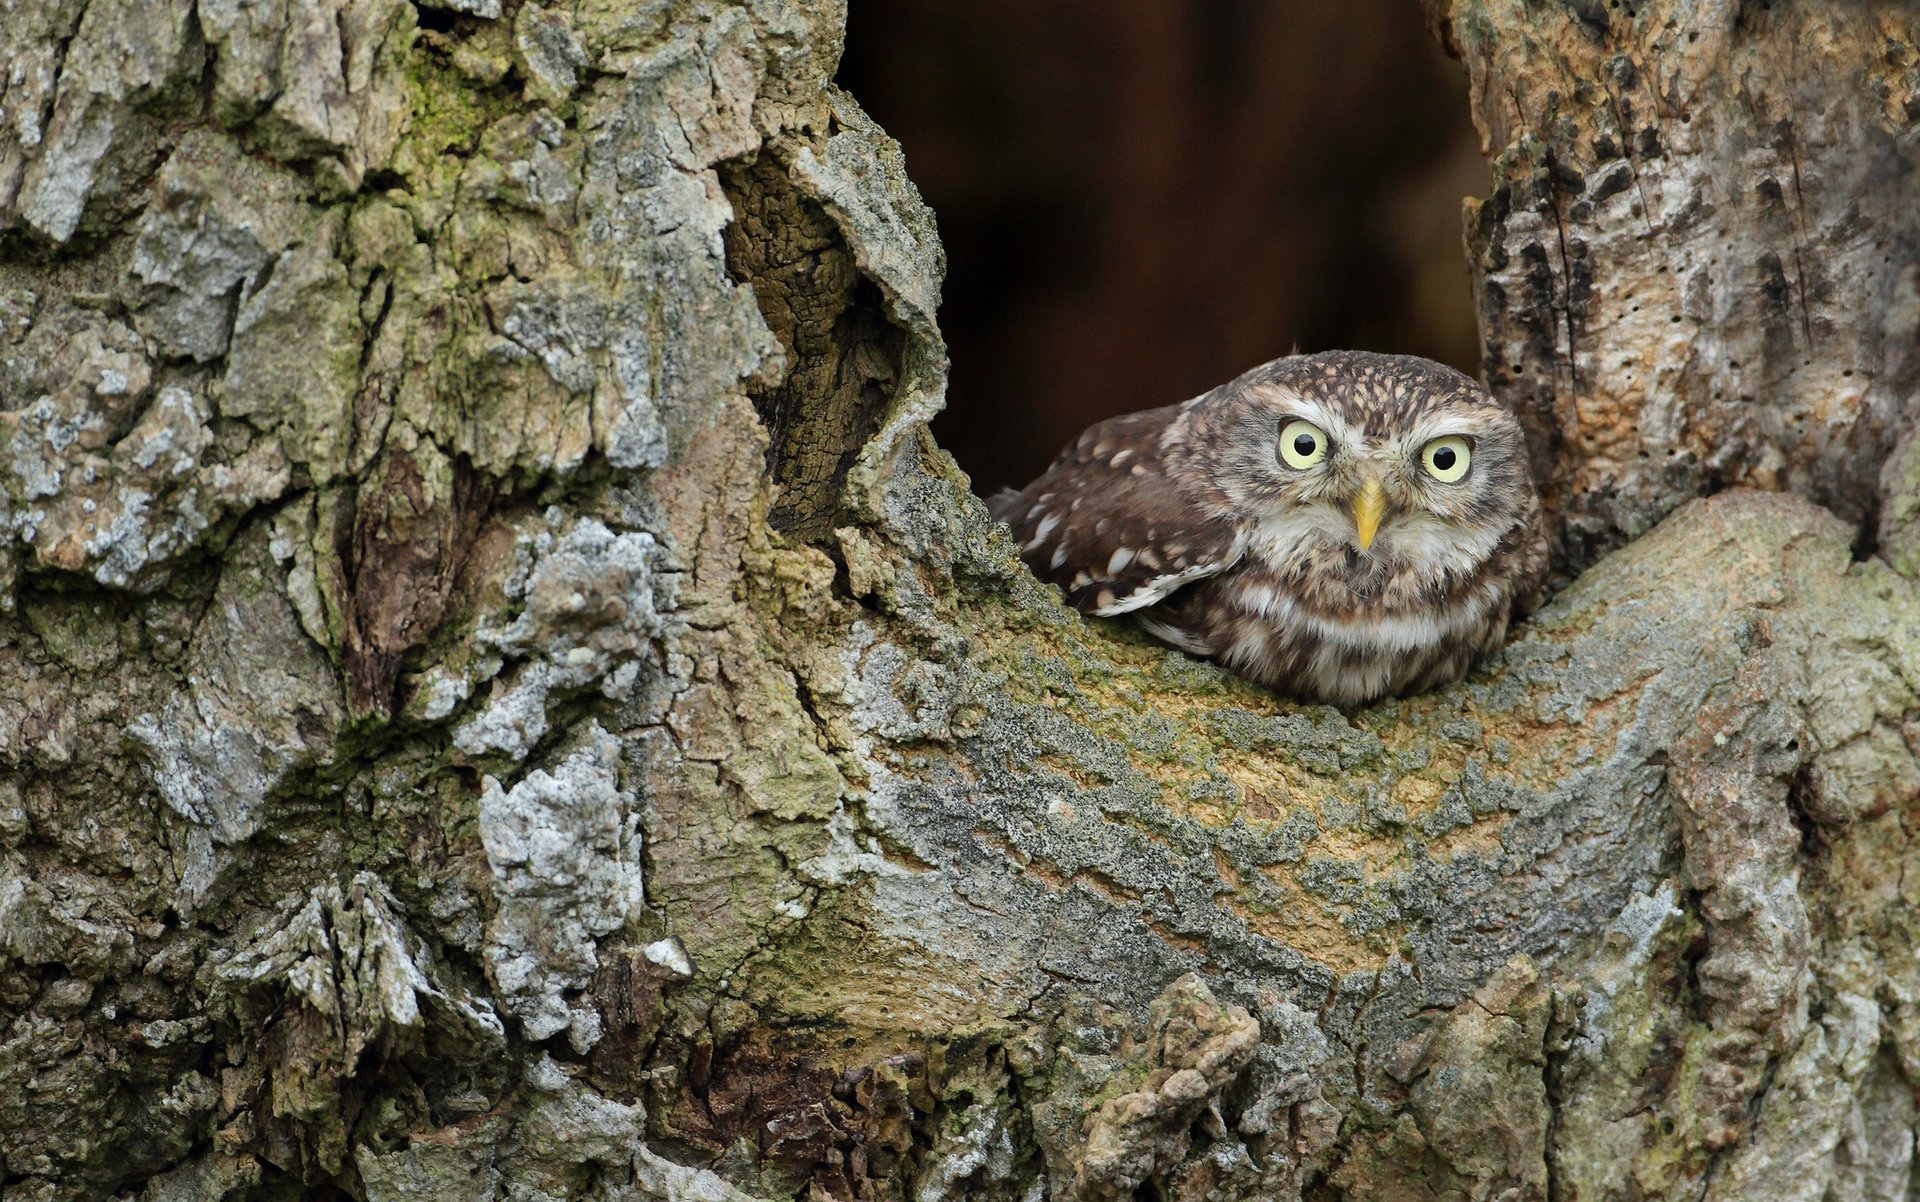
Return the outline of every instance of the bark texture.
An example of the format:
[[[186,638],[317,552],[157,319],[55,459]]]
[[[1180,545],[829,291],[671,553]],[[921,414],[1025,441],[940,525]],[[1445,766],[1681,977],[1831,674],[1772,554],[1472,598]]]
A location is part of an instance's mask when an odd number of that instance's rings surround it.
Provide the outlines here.
[[[1912,1188],[1920,997],[1910,824],[1920,795],[1920,454],[1900,439],[1914,376],[1916,20],[1894,6],[1453,2],[1431,14],[1468,61],[1502,185],[1471,217],[1495,378],[1534,418],[1574,581],[1489,668],[1451,690],[1354,714],[1293,706],[1106,623],[1085,623],[1034,582],[924,427],[944,391],[937,235],[892,143],[830,82],[844,13],[791,0],[412,4],[404,0],[11,0],[0,28],[0,598],[0,1199],[490,1199],[1907,1199]]]
[[[1913,11],[1907,3],[1577,2],[1539,6],[1516,0],[1428,0],[1428,11],[1470,71],[1473,109],[1495,167],[1494,194],[1467,207],[1469,257],[1476,276],[1487,381],[1529,417],[1536,434],[1536,473],[1561,516],[1563,559],[1572,568],[1648,529],[1687,496],[1737,486],[1791,490],[1821,502],[1873,544],[1889,453],[1912,428],[1913,398],[1920,381],[1920,270],[1914,214],[1920,203],[1914,123],[1920,116],[1920,68],[1912,45]]]

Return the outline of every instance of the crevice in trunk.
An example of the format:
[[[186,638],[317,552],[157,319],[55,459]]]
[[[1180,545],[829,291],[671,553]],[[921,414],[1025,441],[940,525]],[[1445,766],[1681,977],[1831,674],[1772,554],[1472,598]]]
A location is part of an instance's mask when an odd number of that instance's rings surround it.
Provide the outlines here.
[[[877,428],[897,385],[907,334],[888,320],[879,288],[861,273],[848,246],[824,208],[797,189],[775,153],[765,152],[721,165],[720,177],[736,216],[723,232],[729,272],[737,282],[751,285],[764,318],[788,355],[785,369],[776,383],[749,386],[755,407],[768,434],[767,471],[778,490],[768,520],[775,530],[799,541],[820,542],[831,534],[849,468]]]

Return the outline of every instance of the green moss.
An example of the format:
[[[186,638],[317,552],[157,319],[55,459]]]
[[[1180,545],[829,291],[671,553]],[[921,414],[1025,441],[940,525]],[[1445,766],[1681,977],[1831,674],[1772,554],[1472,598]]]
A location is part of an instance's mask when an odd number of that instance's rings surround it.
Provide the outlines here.
[[[410,174],[443,155],[462,160],[476,148],[485,129],[520,110],[512,95],[503,88],[476,87],[473,80],[451,61],[433,52],[411,54],[405,79],[410,119],[401,149],[412,156]]]

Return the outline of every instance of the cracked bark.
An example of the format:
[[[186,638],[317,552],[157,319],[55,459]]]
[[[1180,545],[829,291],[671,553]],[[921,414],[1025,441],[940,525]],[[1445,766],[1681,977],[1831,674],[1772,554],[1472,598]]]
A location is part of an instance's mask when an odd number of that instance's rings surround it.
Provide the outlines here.
[[[1569,584],[1494,663],[1454,689],[1353,714],[1289,705],[1110,624],[1082,621],[1034,583],[924,427],[944,396],[937,237],[893,144],[831,83],[843,14],[830,2],[672,0],[642,7],[347,0],[25,0],[0,39],[0,1123],[0,1199],[997,1198],[1901,1199],[1910,1192],[1920,1017],[1908,832],[1920,790],[1920,453],[1907,435],[1920,362],[1920,51],[1905,7],[1449,0],[1428,13],[1467,64],[1496,184],[1466,215],[1491,383],[1527,413]]]

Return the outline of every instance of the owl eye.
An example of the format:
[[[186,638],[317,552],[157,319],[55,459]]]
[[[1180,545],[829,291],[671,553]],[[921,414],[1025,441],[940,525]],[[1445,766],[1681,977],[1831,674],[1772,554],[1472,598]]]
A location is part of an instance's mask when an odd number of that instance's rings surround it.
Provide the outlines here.
[[[1458,436],[1446,436],[1432,440],[1426,444],[1421,453],[1422,462],[1428,474],[1434,479],[1443,483],[1454,483],[1464,478],[1468,471],[1471,459],[1470,445],[1465,438]]]
[[[1281,430],[1279,447],[1282,460],[1289,467],[1302,470],[1312,467],[1326,457],[1328,439],[1324,432],[1312,423],[1302,420],[1295,420],[1287,423]]]

